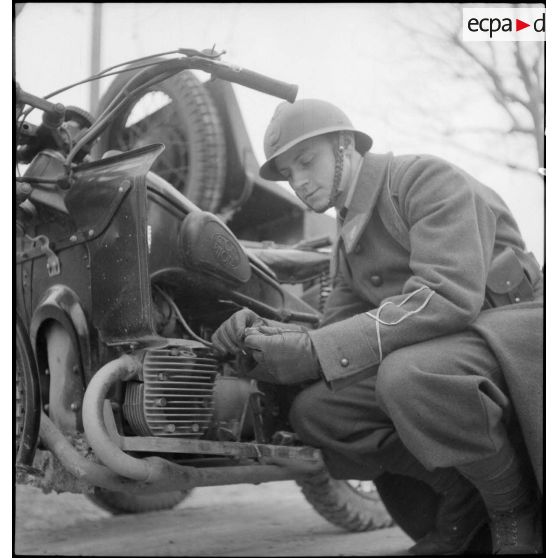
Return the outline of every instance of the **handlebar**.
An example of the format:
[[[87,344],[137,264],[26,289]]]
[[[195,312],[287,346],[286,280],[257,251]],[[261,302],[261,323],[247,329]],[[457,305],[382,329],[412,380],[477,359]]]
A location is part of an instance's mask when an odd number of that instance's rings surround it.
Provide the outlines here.
[[[63,112],[64,108],[62,104],[58,103],[53,103],[49,101],[31,94],[27,92],[22,90],[20,86],[16,82],[16,103],[26,104],[47,112]]]
[[[292,102],[297,98],[298,85],[287,83],[244,68],[219,61],[215,57],[205,56],[201,52],[180,48],[177,52],[187,55],[183,58],[176,59],[165,59],[153,64],[137,67],[143,68],[151,66],[148,71],[153,76],[169,71],[179,71],[183,69],[199,69],[221,79],[228,81]],[[18,83],[16,83],[16,103],[25,104],[49,113],[62,113],[64,108],[62,104],[51,102],[22,90]],[[110,75],[105,71],[76,84]],[[130,66],[120,71],[132,71],[134,67]]]
[[[219,61],[216,56],[206,55],[202,52],[179,49],[179,53],[187,55],[181,58],[163,59],[148,65],[136,66],[141,72],[133,76],[117,97],[112,102],[86,132],[80,136],[76,143],[72,145],[66,160],[66,166],[70,165],[73,158],[82,148],[97,137],[113,116],[121,107],[123,102],[144,90],[147,86],[168,78],[182,70],[191,69],[204,71],[215,77],[245,86],[264,93],[272,95],[290,102],[294,102],[298,91],[298,85],[288,83],[236,66]],[[55,133],[57,128],[62,122],[64,118],[65,107],[59,103],[53,103],[30,94],[24,91],[16,83],[16,97],[18,105],[29,105],[44,111],[43,124]],[[79,83],[111,75],[105,71]],[[120,71],[132,71],[136,69],[132,64]],[[143,61],[139,59],[135,62]]]
[[[292,102],[296,99],[298,89],[297,85],[281,81],[253,71],[209,58],[198,56],[191,56],[183,59],[173,59],[165,61],[153,69],[147,70],[147,72],[155,74],[170,70],[171,71],[179,68],[186,69],[196,69],[204,71],[215,77],[228,81]]]
[[[245,86],[255,90],[281,98],[292,103],[296,98],[298,90],[298,85],[287,83],[241,67],[226,64],[219,62],[212,61],[213,68],[210,72],[216,77]]]

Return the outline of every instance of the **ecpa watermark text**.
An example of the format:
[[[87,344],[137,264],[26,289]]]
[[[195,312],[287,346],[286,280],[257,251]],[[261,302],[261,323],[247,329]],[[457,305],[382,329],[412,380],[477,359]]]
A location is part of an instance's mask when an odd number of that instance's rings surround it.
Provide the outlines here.
[[[535,8],[463,8],[463,41],[545,41],[545,7]]]

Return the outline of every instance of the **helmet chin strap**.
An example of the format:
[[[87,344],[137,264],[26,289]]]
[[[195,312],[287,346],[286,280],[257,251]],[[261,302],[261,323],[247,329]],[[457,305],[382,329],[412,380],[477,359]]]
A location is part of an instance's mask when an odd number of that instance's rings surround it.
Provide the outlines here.
[[[335,154],[335,163],[334,178],[330,196],[329,199],[329,206],[330,208],[334,206],[341,193],[341,189],[340,188],[342,179],[344,163],[345,147],[343,144],[343,135],[341,132],[339,135],[339,146]]]

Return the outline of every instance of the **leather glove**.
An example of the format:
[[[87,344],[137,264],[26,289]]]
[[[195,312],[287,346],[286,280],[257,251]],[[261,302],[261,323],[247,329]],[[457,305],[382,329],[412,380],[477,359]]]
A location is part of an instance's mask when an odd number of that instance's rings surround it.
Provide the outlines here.
[[[280,326],[256,325],[247,329],[244,341],[244,346],[257,364],[253,369],[244,369],[245,376],[277,384],[291,384],[320,379],[320,365],[311,340],[307,330],[301,326],[280,323]]]
[[[281,327],[288,325],[280,322],[263,318],[251,310],[245,308],[238,311],[228,319],[222,323],[212,336],[211,341],[216,351],[223,355],[231,354],[236,355],[244,350],[244,338],[246,328],[258,325]],[[297,328],[302,326],[291,326]]]

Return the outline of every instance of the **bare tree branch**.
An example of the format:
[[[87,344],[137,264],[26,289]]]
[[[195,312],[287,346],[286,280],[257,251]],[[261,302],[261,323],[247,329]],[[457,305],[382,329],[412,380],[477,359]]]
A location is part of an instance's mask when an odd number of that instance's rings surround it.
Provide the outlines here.
[[[521,128],[520,124],[516,114],[513,111],[502,95],[500,91],[491,87],[490,91],[492,95],[497,102],[500,107],[507,113],[510,118],[512,123],[512,127]]]
[[[529,102],[527,107],[531,114],[534,127],[534,134],[537,146],[537,150],[539,165],[542,166],[544,161],[544,144],[543,129],[542,106],[542,96],[538,88],[533,85],[530,72],[525,61],[519,42],[516,42],[514,51],[516,63],[529,98]]]
[[[409,35],[410,37],[417,38],[417,37],[430,39],[434,42],[440,43],[443,42],[443,38],[439,35],[427,32],[423,29],[419,29],[415,26],[409,25],[398,19],[397,25]],[[420,40],[416,42],[420,45]]]
[[[532,135],[534,131],[532,128],[522,127],[517,126],[513,126],[507,129],[501,128],[477,127],[461,127],[457,130],[449,129],[448,128],[447,135],[452,135],[458,133],[458,134],[479,133],[497,134],[498,135],[506,134],[519,133],[527,135]]]
[[[531,97],[530,93],[532,88],[531,73],[527,67],[523,54],[521,50],[521,41],[516,41],[514,45],[514,52],[516,63],[526,90],[530,98]]]
[[[466,45],[460,39],[458,34],[452,34],[451,39],[454,45],[461,49],[464,52],[477,64],[482,68],[491,79],[495,88],[504,99],[510,100],[518,103],[528,108],[528,101],[518,96],[517,94],[505,87],[502,78],[495,69],[489,66]]]
[[[443,130],[438,130],[433,126],[427,126],[423,127],[419,127],[415,135],[416,141],[426,141],[434,143],[443,143],[445,146],[450,145],[461,151],[465,151],[473,156],[510,169],[535,175],[540,176],[537,171],[532,168],[512,162],[505,158],[497,157],[492,154],[474,149],[462,143],[455,138],[456,134],[451,137],[445,137]],[[407,127],[403,124],[390,120],[388,123],[391,129],[400,133],[407,133]],[[383,119],[386,123],[387,119],[383,118]]]
[[[538,176],[537,170],[529,167],[512,162],[506,159],[502,159],[485,152],[476,150],[466,145],[461,144],[457,142],[455,142],[452,144],[462,150],[466,151],[471,154],[497,164],[504,165],[513,170],[525,172]]]
[[[496,53],[494,48],[494,44],[490,42],[487,42],[490,52],[492,64],[493,68],[497,66],[497,62]]]
[[[543,48],[543,42],[537,42],[535,48],[536,48],[536,52],[533,58],[532,64],[530,70],[535,77],[537,81],[537,87],[539,91],[543,91],[543,85],[542,81],[543,77],[543,73],[541,70],[543,57],[544,53]]]
[[[476,134],[485,136],[481,142],[487,143],[489,137],[499,136],[509,139],[520,136],[532,138],[538,158],[538,166],[544,166],[544,84],[543,43],[466,43],[461,37],[460,5],[436,5],[429,16],[409,23],[408,19],[400,24],[417,43],[415,54],[420,57],[421,67],[427,68],[430,62],[439,82],[446,78],[467,85],[462,90],[480,101],[483,89],[503,113],[502,126],[471,121],[471,126],[462,127],[463,118],[454,118],[455,109],[467,99],[460,93],[453,96],[453,110],[450,101],[435,106],[425,103],[414,102],[415,89],[407,87],[401,88],[407,108],[416,115],[423,117],[428,114],[427,124],[419,129],[422,136],[425,131],[433,132],[436,141],[447,141],[452,137]],[[458,148],[478,157],[535,175],[536,162],[531,166],[503,160],[491,153],[482,152],[457,143]],[[426,4],[424,10],[430,9],[430,5]]]

